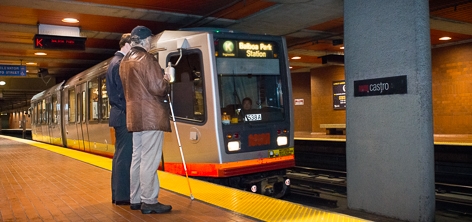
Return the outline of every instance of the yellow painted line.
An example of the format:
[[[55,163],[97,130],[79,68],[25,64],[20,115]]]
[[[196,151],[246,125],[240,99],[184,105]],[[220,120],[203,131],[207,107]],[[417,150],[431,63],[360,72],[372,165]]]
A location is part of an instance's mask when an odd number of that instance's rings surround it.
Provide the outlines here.
[[[352,222],[368,221],[351,216],[319,209],[302,205],[249,192],[231,188],[203,181],[161,171],[158,171],[159,179],[161,188],[186,196],[190,199],[189,181],[194,199],[210,204],[253,218],[264,221],[280,222],[285,221],[319,221],[328,222],[332,221],[341,222],[347,221]],[[54,152],[106,169],[111,170],[112,159],[95,155],[79,151],[38,142],[23,139],[0,135],[2,137],[24,143]]]
[[[40,148],[48,150],[62,155],[88,163],[95,166],[109,170],[111,170],[112,163],[112,159],[105,157],[92,154],[77,150],[62,147],[58,146],[35,141],[18,138],[15,137],[3,136],[0,135],[2,137],[34,146]]]
[[[294,140],[301,140],[318,141],[331,141],[342,142],[346,142],[346,139],[334,138],[316,138],[300,137],[294,137]]]
[[[458,142],[434,142],[435,145],[448,145],[463,146],[472,146],[472,143]]]

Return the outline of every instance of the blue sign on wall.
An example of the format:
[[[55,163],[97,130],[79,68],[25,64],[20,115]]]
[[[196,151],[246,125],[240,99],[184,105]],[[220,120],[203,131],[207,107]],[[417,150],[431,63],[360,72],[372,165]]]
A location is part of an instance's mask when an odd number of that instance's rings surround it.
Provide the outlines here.
[[[26,66],[16,65],[0,65],[0,76],[26,76]]]

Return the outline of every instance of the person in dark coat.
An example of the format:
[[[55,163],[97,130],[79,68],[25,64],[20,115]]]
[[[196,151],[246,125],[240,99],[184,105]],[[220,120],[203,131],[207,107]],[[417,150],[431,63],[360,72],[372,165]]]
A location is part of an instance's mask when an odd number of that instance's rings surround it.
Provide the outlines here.
[[[164,132],[170,132],[170,109],[167,97],[170,89],[169,81],[169,76],[164,74],[156,58],[148,52],[151,47],[151,42],[152,34],[151,30],[143,26],[138,26],[131,31],[131,49],[123,59],[120,66],[120,76],[122,81],[125,94],[127,111],[126,116],[128,130],[133,132],[133,154],[131,168],[131,206],[140,206],[142,214],[157,213],[163,213],[170,212],[172,208],[170,205],[165,205],[158,202],[158,198],[160,186],[157,171],[162,155],[162,148]]]
[[[130,33],[123,34],[119,43],[120,51],[117,51],[111,60],[107,70],[106,81],[107,93],[109,97],[109,102],[111,106],[109,122],[109,126],[114,127],[115,145],[115,150],[112,162],[112,173],[111,177],[112,197],[112,202],[117,205],[130,205],[130,170],[132,154],[132,132],[127,131],[126,122],[126,103],[121,80],[119,74],[119,68],[121,61],[124,56],[130,49]]]

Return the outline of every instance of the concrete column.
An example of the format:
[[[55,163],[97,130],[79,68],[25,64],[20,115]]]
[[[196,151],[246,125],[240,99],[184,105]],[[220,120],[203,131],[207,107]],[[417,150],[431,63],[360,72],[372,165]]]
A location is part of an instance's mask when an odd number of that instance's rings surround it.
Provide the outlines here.
[[[433,221],[435,212],[434,156],[431,82],[431,60],[428,0],[392,0],[388,1],[368,0],[345,0],[344,5],[345,55],[345,69],[347,92],[347,108],[346,112],[347,134],[346,156],[347,160],[347,199],[349,208],[409,221]],[[407,93],[401,94],[366,96],[354,96],[354,81],[400,76],[406,76]]]

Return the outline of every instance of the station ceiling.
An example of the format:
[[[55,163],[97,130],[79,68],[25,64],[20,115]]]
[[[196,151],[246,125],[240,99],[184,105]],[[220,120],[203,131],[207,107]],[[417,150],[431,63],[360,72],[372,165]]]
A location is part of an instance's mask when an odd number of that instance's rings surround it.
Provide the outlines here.
[[[291,73],[308,72],[313,68],[323,66],[320,56],[331,54],[343,54],[340,42],[343,38],[343,0],[177,0],[171,1],[163,0],[0,0],[0,65],[26,65],[28,73],[26,77],[10,77],[0,76],[0,81],[5,81],[7,85],[0,85],[0,112],[11,112],[29,106],[29,99],[35,94],[51,86],[51,78],[57,82],[64,80],[112,56],[118,48],[118,41],[122,34],[129,32],[138,25],[147,26],[156,34],[164,30],[175,30],[183,28],[202,27],[222,28],[254,34],[265,34],[285,36],[289,51],[289,57],[300,56],[300,60],[290,59]],[[431,46],[436,47],[472,42],[472,0],[430,0]],[[35,49],[33,39],[38,32],[38,26],[49,25],[79,27],[81,37],[86,37],[85,50],[53,50]],[[63,23],[62,18],[78,18],[78,23],[73,24]],[[452,37],[450,41],[440,41],[439,38],[445,36]],[[48,55],[35,55],[36,52],[43,52]],[[47,74],[37,75],[41,71],[47,70]]]

